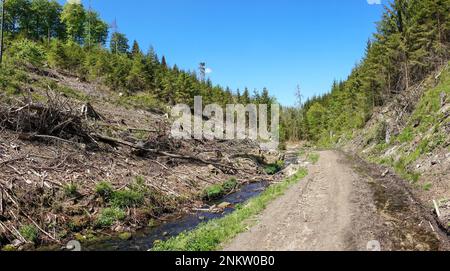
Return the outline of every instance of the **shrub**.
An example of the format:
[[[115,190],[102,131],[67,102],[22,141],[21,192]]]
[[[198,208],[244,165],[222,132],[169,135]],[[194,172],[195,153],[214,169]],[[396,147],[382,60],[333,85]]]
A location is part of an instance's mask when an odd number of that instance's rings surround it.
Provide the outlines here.
[[[34,66],[39,67],[43,65],[46,58],[45,52],[43,48],[34,42],[30,41],[26,39],[21,39],[12,43],[10,50],[12,56],[15,62],[24,63],[29,63]]]

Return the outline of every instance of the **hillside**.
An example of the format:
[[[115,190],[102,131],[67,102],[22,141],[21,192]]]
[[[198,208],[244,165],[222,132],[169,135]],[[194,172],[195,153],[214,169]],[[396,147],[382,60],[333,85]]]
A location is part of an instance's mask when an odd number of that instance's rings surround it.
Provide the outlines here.
[[[417,196],[427,205],[431,208],[433,207],[433,200],[438,201],[445,210],[450,198],[450,69],[446,66],[441,71],[429,77],[413,89],[416,93],[409,93],[396,99],[385,106],[377,109],[372,117],[363,129],[355,132],[355,138],[344,144],[346,149],[360,153],[370,161],[391,167],[393,171],[411,183]],[[442,217],[443,227],[447,229],[450,217]]]
[[[63,6],[56,1],[34,0],[30,1],[5,1],[3,61],[0,70],[0,248],[16,250],[29,249],[49,244],[60,244],[70,239],[86,240],[105,235],[117,235],[156,225],[189,212],[238,189],[245,184],[257,181],[274,181],[280,176],[269,176],[279,170],[281,157],[277,154],[263,153],[256,142],[242,141],[175,140],[170,137],[171,121],[168,114],[170,107],[178,103],[193,105],[194,96],[201,95],[205,103],[215,102],[220,105],[237,102],[248,103],[268,103],[272,100],[267,89],[250,95],[247,88],[243,93],[214,85],[206,76],[205,63],[200,63],[199,71],[185,71],[173,64],[169,64],[165,56],[159,57],[151,47],[145,54],[135,40],[130,48],[126,35],[115,31],[109,33],[108,24],[101,19],[99,14],[77,2],[69,2]]]
[[[0,114],[1,118],[0,171],[1,242],[2,246],[12,243],[19,248],[58,242],[76,237],[81,240],[109,232],[131,232],[148,225],[156,225],[170,216],[176,216],[195,208],[201,208],[208,200],[229,192],[248,182],[275,179],[265,173],[265,168],[270,161],[275,162],[279,157],[266,154],[267,161],[258,144],[250,141],[183,141],[170,139],[170,122],[166,114],[155,112],[154,106],[143,111],[142,105],[136,106],[105,86],[81,81],[77,78],[49,69],[32,69],[15,69],[21,72],[20,80],[13,81],[9,78],[4,82],[17,84],[13,93],[7,91],[1,93]],[[212,196],[206,193],[214,187],[220,187]],[[221,185],[226,183],[231,190],[221,190]]]
[[[377,30],[367,43],[365,55],[355,66],[350,75],[344,80],[334,82],[329,93],[309,99],[300,107],[287,109],[282,122],[287,139],[307,140],[318,146],[326,148],[342,148],[359,154],[368,160],[391,168],[389,172],[399,174],[405,181],[405,187],[410,182],[416,194],[430,209],[434,208],[433,199],[444,209],[448,210],[450,171],[449,103],[450,87],[448,61],[450,57],[450,1],[437,1],[431,0],[417,1],[395,0],[388,3],[381,19],[377,24]],[[440,219],[444,228],[448,228],[448,214]]]

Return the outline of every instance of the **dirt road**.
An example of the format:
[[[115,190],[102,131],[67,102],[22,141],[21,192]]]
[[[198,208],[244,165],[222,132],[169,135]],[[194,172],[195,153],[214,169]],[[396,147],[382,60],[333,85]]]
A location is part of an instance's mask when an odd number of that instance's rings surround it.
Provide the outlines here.
[[[225,246],[224,251],[246,251],[250,250],[265,251],[363,251],[368,250],[368,242],[377,241],[381,246],[380,250],[448,250],[448,238],[440,232],[429,211],[416,201],[403,181],[390,174],[383,174],[384,169],[368,164],[357,158],[333,151],[323,151],[317,164],[309,167],[309,176],[291,189],[283,196],[275,201],[258,217],[258,221],[249,231],[242,234]]]

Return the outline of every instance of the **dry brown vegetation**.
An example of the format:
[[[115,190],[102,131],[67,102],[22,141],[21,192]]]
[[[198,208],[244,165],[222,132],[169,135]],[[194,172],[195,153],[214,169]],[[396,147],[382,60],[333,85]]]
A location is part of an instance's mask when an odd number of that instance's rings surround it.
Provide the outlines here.
[[[131,231],[145,226],[152,220],[165,220],[169,216],[181,213],[202,205],[200,193],[209,186],[222,183],[233,177],[240,183],[274,179],[263,172],[264,155],[254,141],[177,141],[169,137],[170,122],[165,115],[137,109],[118,106],[112,93],[106,93],[87,83],[77,83],[76,79],[51,72],[51,78],[41,74],[31,74],[35,82],[50,81],[54,88],[24,87],[17,96],[0,96],[0,247],[11,243],[17,248],[35,244],[56,243],[72,238],[77,231],[85,236],[112,231]],[[109,190],[117,198],[111,199],[99,192],[100,188]],[[68,95],[59,91],[63,87],[78,95]],[[72,97],[88,96],[90,103]]]

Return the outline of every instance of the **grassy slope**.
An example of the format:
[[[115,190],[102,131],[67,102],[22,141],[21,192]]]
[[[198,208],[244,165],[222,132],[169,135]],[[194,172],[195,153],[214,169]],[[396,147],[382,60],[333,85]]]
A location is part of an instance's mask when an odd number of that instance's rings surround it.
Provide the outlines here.
[[[211,221],[201,225],[193,231],[180,234],[179,236],[172,238],[164,242],[156,243],[152,251],[211,251],[219,249],[221,245],[246,230],[249,225],[248,220],[249,219],[262,212],[271,201],[284,194],[287,189],[304,178],[307,174],[307,170],[303,169],[293,176],[285,180],[281,183],[271,186],[259,196],[250,200],[245,204],[238,207],[236,211],[229,215],[223,218]]]
[[[442,74],[438,85],[426,91],[417,105],[415,110],[411,116],[407,125],[398,136],[394,137],[389,144],[380,141],[368,154],[368,158],[373,161],[393,167],[399,175],[413,182],[417,182],[420,178],[420,174],[414,171],[415,162],[424,156],[429,155],[444,146],[445,142],[448,142],[449,136],[444,127],[450,122],[448,117],[442,109],[441,102],[441,94],[445,92],[448,100],[450,96],[450,70],[448,67]]]

